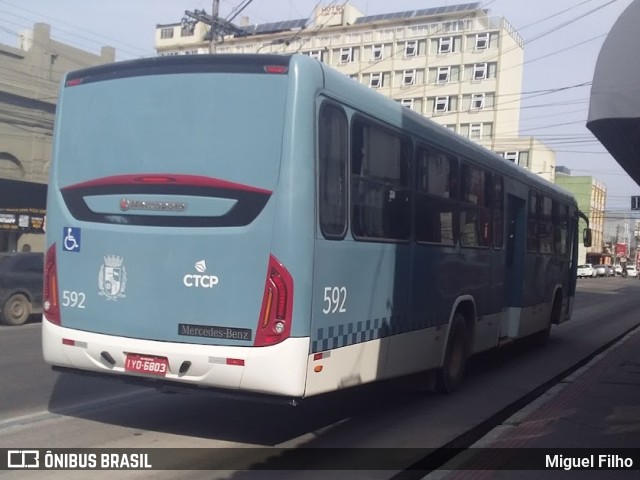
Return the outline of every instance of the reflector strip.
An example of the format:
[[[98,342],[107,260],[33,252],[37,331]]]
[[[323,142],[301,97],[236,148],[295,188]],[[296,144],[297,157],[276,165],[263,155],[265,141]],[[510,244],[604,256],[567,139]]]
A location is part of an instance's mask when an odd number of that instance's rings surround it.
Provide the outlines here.
[[[88,344],[85,342],[72,340],[72,339],[63,338],[62,341],[63,344],[69,346],[73,346],[83,348],[87,348]]]
[[[213,357],[209,357],[209,363],[222,365],[239,366],[244,366],[245,364],[245,359],[229,358]]]
[[[273,296],[273,291],[270,287],[267,294],[267,299],[265,311],[263,317],[262,326],[263,328],[267,326],[268,324],[271,313],[271,309]]]

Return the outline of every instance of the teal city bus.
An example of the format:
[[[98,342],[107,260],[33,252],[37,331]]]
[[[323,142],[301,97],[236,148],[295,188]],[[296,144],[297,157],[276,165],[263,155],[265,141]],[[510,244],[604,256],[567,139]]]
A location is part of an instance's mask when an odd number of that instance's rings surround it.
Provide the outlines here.
[[[427,371],[434,372],[438,387],[447,393],[458,388],[469,356],[530,335],[545,340],[552,326],[570,319],[575,289],[579,214],[575,200],[567,192],[308,57],[307,55],[202,55],[149,58],[94,67],[69,73],[61,86],[48,191],[43,334],[44,359],[56,369],[113,376],[164,387],[195,387],[290,401],[371,382]]]

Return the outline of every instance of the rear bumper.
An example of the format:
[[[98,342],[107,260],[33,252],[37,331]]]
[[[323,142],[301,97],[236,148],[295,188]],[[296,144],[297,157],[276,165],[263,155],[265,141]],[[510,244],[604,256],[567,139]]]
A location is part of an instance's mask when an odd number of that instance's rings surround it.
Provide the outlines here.
[[[291,397],[303,397],[309,353],[309,338],[290,338],[276,345],[265,347],[234,347],[176,343],[134,339],[74,330],[55,325],[43,318],[42,337],[43,354],[45,361],[51,365],[84,371],[189,385]],[[127,353],[167,357],[170,369],[164,377],[126,372],[124,366]],[[184,362],[190,362],[189,368],[183,373],[179,372]],[[112,366],[104,357],[104,351],[116,362]],[[73,340],[74,345],[63,344],[63,339]],[[234,359],[233,364],[228,364],[226,359]]]

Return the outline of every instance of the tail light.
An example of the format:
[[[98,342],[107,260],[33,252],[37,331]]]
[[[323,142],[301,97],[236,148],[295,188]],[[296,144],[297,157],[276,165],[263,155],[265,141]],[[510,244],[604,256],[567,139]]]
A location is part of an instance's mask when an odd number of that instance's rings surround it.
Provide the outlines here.
[[[58,290],[57,267],[55,242],[47,251],[45,256],[44,273],[43,303],[44,317],[52,323],[60,325],[61,321],[60,314],[60,306],[58,300]]]
[[[293,280],[289,271],[271,254],[269,262],[262,306],[255,336],[254,346],[267,346],[281,342],[290,336],[291,328],[293,301]]]

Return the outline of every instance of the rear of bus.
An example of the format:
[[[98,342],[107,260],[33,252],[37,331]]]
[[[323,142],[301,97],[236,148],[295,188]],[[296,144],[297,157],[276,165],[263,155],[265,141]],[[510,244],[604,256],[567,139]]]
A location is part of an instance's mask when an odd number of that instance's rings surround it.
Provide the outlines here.
[[[309,301],[305,294],[310,288],[313,241],[313,96],[321,77],[317,62],[295,57],[215,55],[153,58],[102,66],[70,73],[61,87],[48,195],[43,350],[45,360],[57,368],[119,375],[157,381],[295,397],[303,396],[309,348]]]

